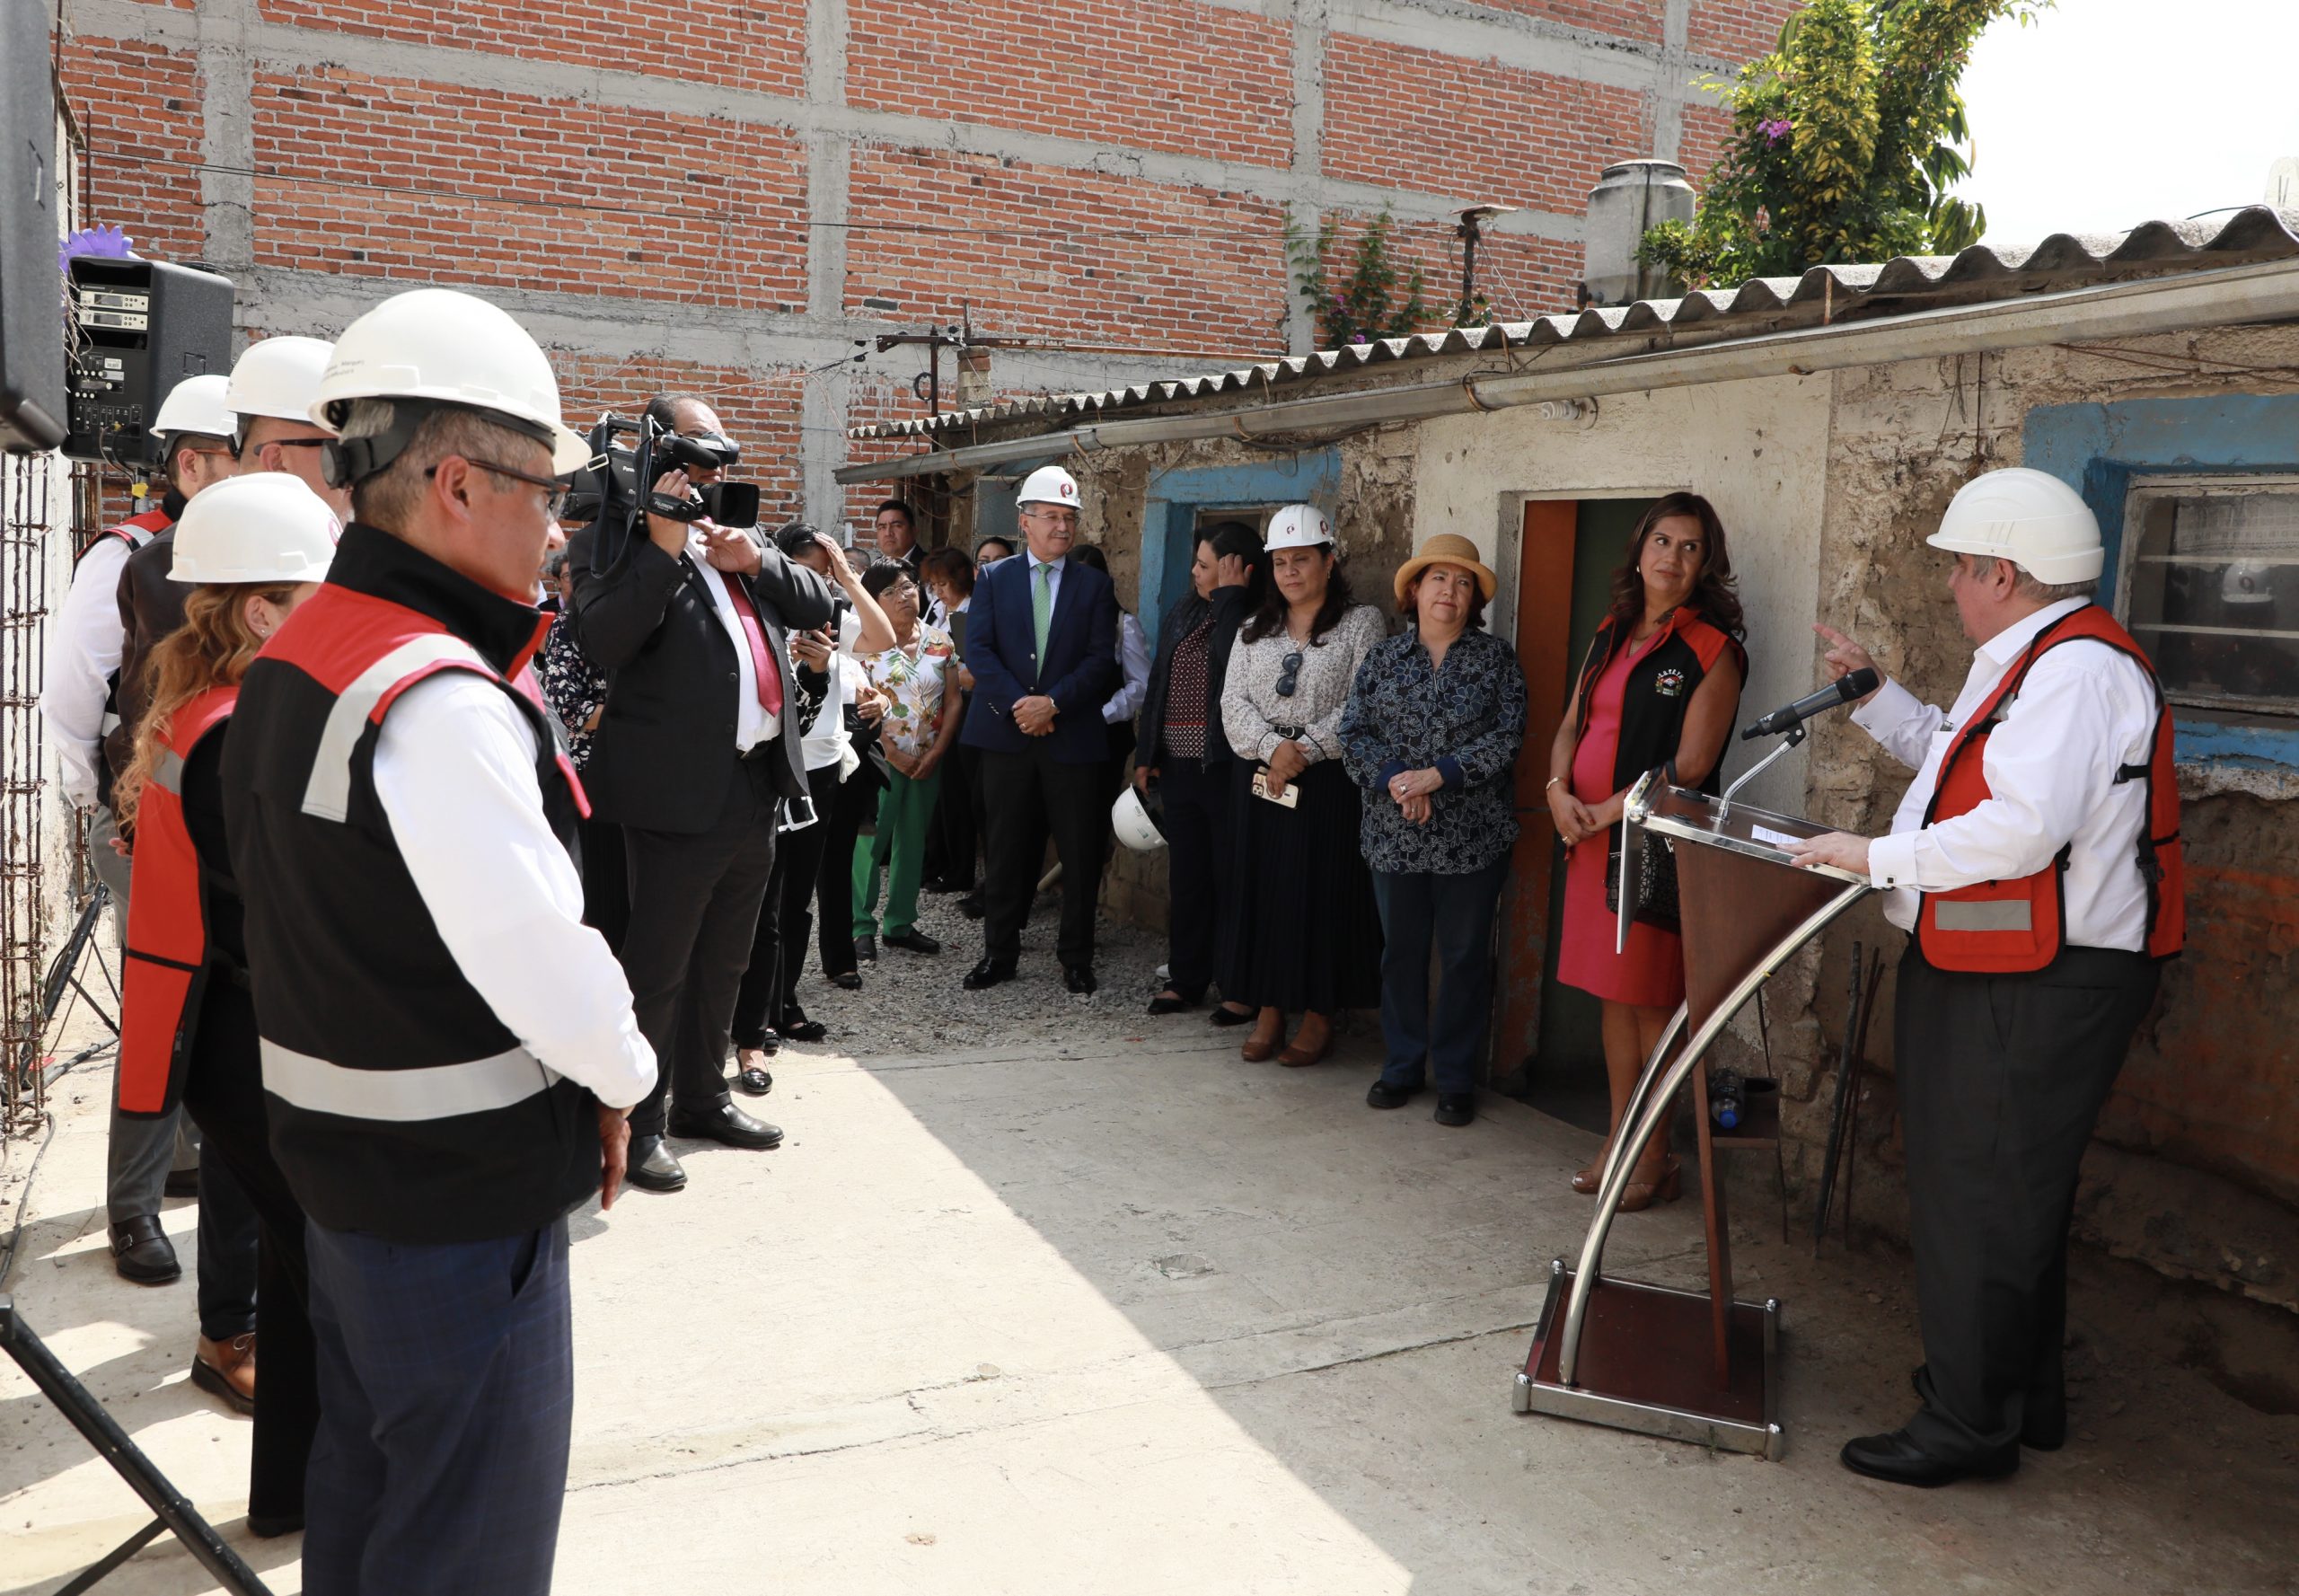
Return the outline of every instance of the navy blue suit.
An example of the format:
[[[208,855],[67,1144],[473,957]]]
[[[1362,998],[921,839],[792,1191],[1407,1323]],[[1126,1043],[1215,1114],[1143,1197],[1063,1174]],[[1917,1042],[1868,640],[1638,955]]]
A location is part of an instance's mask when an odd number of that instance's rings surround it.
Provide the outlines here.
[[[1094,952],[1094,915],[1108,822],[1104,775],[1110,748],[1101,709],[1123,683],[1117,654],[1118,612],[1110,578],[1089,567],[1065,559],[1058,582],[1044,661],[1036,657],[1032,560],[1020,554],[995,565],[978,583],[970,607],[965,660],[975,679],[973,706],[961,731],[962,741],[980,751],[988,866],[983,892],[986,956],[997,964],[1014,964],[1050,833],[1064,871],[1058,956],[1064,968],[1090,968]],[[1053,732],[1028,736],[1013,722],[1012,706],[1018,699],[1049,696],[1058,708]]]

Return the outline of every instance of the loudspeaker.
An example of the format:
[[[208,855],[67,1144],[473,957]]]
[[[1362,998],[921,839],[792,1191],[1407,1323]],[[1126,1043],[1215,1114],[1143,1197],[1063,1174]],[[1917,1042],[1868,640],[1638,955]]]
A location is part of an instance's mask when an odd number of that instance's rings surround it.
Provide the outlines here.
[[[56,260],[61,233],[57,209],[57,124],[48,39],[48,7],[11,2],[0,4],[0,449],[19,454],[51,450],[66,435],[66,401],[62,289]]]
[[[164,463],[146,428],[168,393],[182,378],[230,369],[233,284],[225,277],[167,262],[81,256],[69,262],[78,343],[73,354],[67,457],[156,469]]]

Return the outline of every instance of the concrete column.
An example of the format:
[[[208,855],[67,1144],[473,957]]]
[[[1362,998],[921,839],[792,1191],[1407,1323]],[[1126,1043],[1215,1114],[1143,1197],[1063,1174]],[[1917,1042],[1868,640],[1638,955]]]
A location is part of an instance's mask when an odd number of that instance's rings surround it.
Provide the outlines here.
[[[1322,207],[1312,197],[1322,188],[1322,136],[1325,110],[1323,77],[1328,27],[1328,0],[1293,0],[1291,17],[1292,144],[1290,171],[1295,182],[1290,213],[1297,226],[1313,235],[1321,222]],[[1294,284],[1292,262],[1288,260],[1286,328],[1289,351],[1297,355],[1311,352],[1316,347],[1316,320],[1303,304]]]
[[[848,34],[848,0],[812,0],[808,9],[807,109],[802,123],[808,157],[807,313],[810,320],[827,328],[843,321],[851,148],[850,136],[829,124],[838,119],[821,113],[843,108]],[[806,518],[815,525],[833,531],[842,516],[844,491],[832,474],[847,459],[848,367],[806,371],[802,382],[800,450]]]
[[[1660,159],[1680,160],[1684,110],[1688,83],[1696,71],[1688,50],[1690,0],[1669,0],[1663,19],[1664,35],[1662,49],[1655,66],[1655,82],[1647,100],[1652,109],[1652,134],[1651,154]]]
[[[204,253],[207,262],[227,275],[242,278],[253,264],[254,144],[252,105],[255,50],[252,34],[261,24],[257,0],[197,0],[196,63],[200,80],[202,123],[200,188],[204,216]]]

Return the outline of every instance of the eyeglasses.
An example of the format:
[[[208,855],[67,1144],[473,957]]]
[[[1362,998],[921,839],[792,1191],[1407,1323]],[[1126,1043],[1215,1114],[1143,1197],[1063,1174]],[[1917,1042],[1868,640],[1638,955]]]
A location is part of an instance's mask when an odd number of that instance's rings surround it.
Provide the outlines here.
[[[1045,523],[1074,529],[1079,524],[1079,513],[1074,510],[1053,510],[1033,508],[1021,512],[1025,517]]]
[[[556,516],[563,506],[572,485],[559,479],[537,475],[480,458],[465,456],[466,463],[502,477],[546,489],[545,509],[548,515]],[[427,468],[424,473],[427,479],[435,477],[440,466],[435,465]]]
[[[1275,692],[1281,697],[1290,698],[1297,692],[1299,673],[1304,663],[1304,654],[1297,650],[1288,654],[1282,662],[1280,674],[1274,684]]]

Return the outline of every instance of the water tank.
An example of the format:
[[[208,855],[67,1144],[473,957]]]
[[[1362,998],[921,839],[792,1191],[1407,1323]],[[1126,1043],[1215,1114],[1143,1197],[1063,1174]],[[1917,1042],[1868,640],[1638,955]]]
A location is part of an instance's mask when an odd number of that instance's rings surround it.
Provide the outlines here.
[[[1593,304],[1609,305],[1668,295],[1672,290],[1660,268],[1640,268],[1634,257],[1643,234],[1650,227],[1672,218],[1691,225],[1696,199],[1685,168],[1674,162],[1639,158],[1607,167],[1590,196],[1585,227],[1583,281]]]

